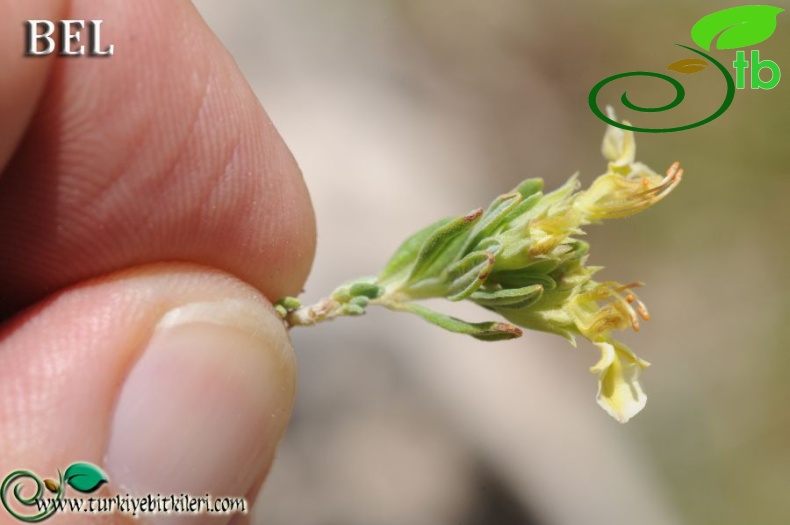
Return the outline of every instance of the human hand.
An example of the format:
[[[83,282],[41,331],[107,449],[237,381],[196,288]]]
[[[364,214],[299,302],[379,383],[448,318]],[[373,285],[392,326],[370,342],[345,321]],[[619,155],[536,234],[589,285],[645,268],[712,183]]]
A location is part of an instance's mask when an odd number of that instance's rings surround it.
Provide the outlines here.
[[[117,2],[15,0],[5,3],[0,42],[0,168],[0,286],[2,290],[0,348],[0,476],[20,467],[49,476],[78,460],[100,465],[108,474],[111,492],[246,496],[251,503],[265,477],[291,412],[294,389],[294,356],[286,333],[267,300],[299,293],[314,254],[315,228],[310,200],[294,160],[232,60],[191,5],[185,0]],[[22,24],[29,19],[103,19],[102,39],[115,45],[115,55],[107,58],[35,58],[22,55]],[[0,522],[11,518],[0,510]]]

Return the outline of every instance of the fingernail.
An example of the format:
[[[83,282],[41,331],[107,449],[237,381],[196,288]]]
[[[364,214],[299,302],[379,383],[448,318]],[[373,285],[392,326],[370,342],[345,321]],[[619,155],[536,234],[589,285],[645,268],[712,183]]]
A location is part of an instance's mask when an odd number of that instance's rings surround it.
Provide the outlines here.
[[[132,367],[121,389],[113,418],[105,464],[112,484],[136,496],[181,494],[243,497],[268,466],[289,417],[293,399],[293,359],[289,341],[281,323],[262,304],[247,300],[229,299],[220,301],[188,304],[170,311],[160,319],[141,357]],[[188,517],[189,523],[197,523],[193,515]]]

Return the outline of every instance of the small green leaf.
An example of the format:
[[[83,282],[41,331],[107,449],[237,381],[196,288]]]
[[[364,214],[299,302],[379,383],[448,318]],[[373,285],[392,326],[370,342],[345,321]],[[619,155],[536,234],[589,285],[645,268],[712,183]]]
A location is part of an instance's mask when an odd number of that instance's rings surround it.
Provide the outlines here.
[[[536,217],[545,213],[556,204],[561,203],[580,188],[580,184],[577,172],[570,177],[562,186],[551,192],[542,196],[533,211]]]
[[[379,297],[384,293],[384,288],[374,283],[366,282],[355,282],[350,286],[349,291],[352,297],[358,297],[363,296],[369,299],[374,299]]]
[[[289,311],[297,309],[303,305],[300,300],[294,297],[287,296],[282,298],[275,303],[276,306],[282,306],[285,310]]]
[[[509,235],[512,237],[515,232],[523,232],[526,226],[532,219],[534,215],[529,212],[543,199],[543,194],[539,191],[526,196],[516,207],[512,208],[505,219],[505,225],[497,235],[497,237],[504,235]],[[516,234],[520,237],[524,235],[523,233]],[[529,180],[524,182],[531,182]]]
[[[481,332],[470,334],[477,339],[485,341],[497,341],[513,339],[520,337],[523,333],[521,329],[514,325],[508,323],[498,322],[490,322],[486,323],[475,323],[476,326],[481,328]]]
[[[517,327],[508,323],[496,322],[470,323],[429,309],[421,305],[413,303],[408,303],[399,306],[398,310],[411,312],[423,318],[433,324],[451,332],[470,335],[478,339],[486,341],[494,341],[512,339],[522,336],[522,331]]]
[[[495,260],[494,255],[487,251],[471,253],[456,263],[448,269],[448,278],[449,284],[446,298],[451,301],[458,301],[467,298],[485,282],[490,272],[494,265]]]
[[[476,252],[483,251],[488,252],[496,257],[501,251],[502,247],[500,243],[496,237],[489,237],[480,242],[476,247]]]
[[[529,252],[532,245],[532,241],[528,235],[528,231],[522,232],[517,229],[513,229],[502,233],[496,236],[497,241],[502,245],[502,248],[497,256],[495,264],[495,271],[498,272],[522,268],[530,258]]]
[[[344,304],[349,302],[352,297],[348,287],[346,286],[341,286],[332,292],[330,296],[331,299],[339,303],[343,303]]]
[[[523,199],[518,205],[511,209],[506,219],[508,224],[508,228],[517,227],[528,221],[527,212],[531,210],[541,199],[543,195],[541,193],[537,193]]]
[[[527,179],[522,182],[516,187],[514,191],[520,193],[524,199],[526,199],[532,196],[541,192],[544,184],[542,179],[538,178],[534,178],[532,179]]]
[[[74,463],[67,468],[64,474],[64,481],[69,485],[80,492],[87,493],[95,491],[99,486],[108,481],[106,474],[101,469],[90,463]]]
[[[552,258],[549,259],[539,260],[530,264],[523,268],[524,271],[535,274],[548,274],[550,273],[559,266],[559,260]]]
[[[359,296],[356,296],[351,299],[349,303],[350,304],[360,307],[364,309],[368,306],[370,299],[366,296],[361,296],[363,295]]]
[[[474,248],[477,244],[485,238],[494,234],[497,228],[504,220],[512,209],[518,205],[522,200],[522,195],[516,192],[501,195],[496,198],[485,212],[470,234],[462,252],[465,253],[469,250]]]
[[[365,307],[358,304],[353,303],[349,303],[345,305],[344,304],[342,310],[344,315],[355,316],[359,316],[365,314]]]
[[[377,282],[382,283],[398,280],[397,278],[406,274],[416,259],[423,244],[435,231],[453,220],[452,216],[440,220],[417,232],[403,242],[395,252],[377,278]]]
[[[776,18],[784,9],[767,5],[744,5],[714,12],[702,18],[692,27],[691,36],[695,43],[705,50],[710,50],[713,41],[716,36],[720,35],[716,43],[716,49],[733,49],[755,45],[768,39],[774,32],[776,28]]]
[[[487,290],[478,290],[471,294],[470,299],[474,302],[482,306],[488,307],[525,308],[539,300],[543,293],[543,286],[538,284],[520,288],[509,288],[491,291]]]
[[[373,278],[368,277],[347,283],[333,291],[329,298],[338,303],[347,304],[351,303],[357,306],[366,307],[370,299],[375,299],[381,296],[384,292],[384,288],[370,281]]]
[[[692,74],[703,70],[709,65],[706,61],[696,58],[686,58],[674,62],[665,68],[669,71],[675,71],[684,74]]]
[[[463,216],[452,220],[434,231],[425,241],[420,249],[413,267],[407,279],[407,283],[415,283],[425,278],[434,277],[433,273],[441,273],[431,271],[436,267],[444,267],[451,263],[457,255],[456,250],[452,248],[453,241],[463,239],[462,235],[467,234],[482,216],[482,209],[478,209]]]
[[[556,284],[555,280],[545,274],[532,271],[528,268],[524,270],[513,270],[497,271],[490,276],[488,282],[491,284],[499,284],[506,288],[516,288],[525,287],[538,284],[542,286],[544,290],[552,290],[556,288]]]
[[[288,316],[288,311],[285,307],[280,304],[276,304],[275,303],[274,308],[276,312],[280,318],[284,319]]]

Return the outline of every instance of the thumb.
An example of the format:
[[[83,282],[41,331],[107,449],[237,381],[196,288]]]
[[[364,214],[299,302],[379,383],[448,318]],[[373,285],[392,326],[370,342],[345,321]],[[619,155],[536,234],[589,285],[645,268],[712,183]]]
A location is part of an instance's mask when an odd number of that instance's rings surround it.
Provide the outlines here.
[[[162,264],[120,273],[68,289],[16,318],[0,334],[0,476],[20,467],[48,476],[76,461],[87,461],[103,467],[109,477],[109,490],[139,496],[181,494],[247,497],[249,506],[265,476],[291,413],[294,393],[294,359],[287,333],[268,302],[256,290],[223,273],[184,265]]]

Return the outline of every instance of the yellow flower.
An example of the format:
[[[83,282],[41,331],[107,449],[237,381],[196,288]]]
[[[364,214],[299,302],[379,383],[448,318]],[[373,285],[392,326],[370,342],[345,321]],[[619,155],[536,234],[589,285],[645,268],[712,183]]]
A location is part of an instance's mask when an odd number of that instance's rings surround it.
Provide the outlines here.
[[[639,358],[623,344],[613,340],[610,334],[612,330],[621,330],[629,327],[639,331],[639,318],[649,319],[649,315],[645,306],[630,289],[640,283],[625,286],[614,282],[605,282],[596,285],[588,291],[576,295],[569,303],[567,309],[578,331],[598,346],[602,353],[601,359],[590,371],[599,375],[599,385],[597,397],[597,403],[619,422],[624,423],[644,408],[647,398],[638,382],[641,371],[649,366],[647,362]]]
[[[598,177],[587,191],[580,192],[574,204],[586,219],[595,222],[605,219],[624,217],[640,212],[662,199],[680,183],[683,171],[677,162],[671,165],[663,178],[641,163],[635,163],[607,173]]]
[[[639,358],[624,345],[610,340],[593,343],[602,351],[601,360],[589,370],[599,375],[599,386],[597,396],[597,401],[600,406],[620,423],[624,423],[644,408],[647,398],[638,381],[641,371],[649,366],[649,363]]]
[[[596,179],[588,190],[579,193],[574,204],[576,208],[587,221],[596,222],[605,219],[624,217],[640,212],[662,199],[679,184],[683,171],[677,162],[671,165],[664,178],[657,174],[644,164],[635,161],[636,146],[633,132],[612,126],[608,126],[602,145],[602,153],[609,162],[607,172]],[[616,121],[615,113],[608,107],[609,117]]]

